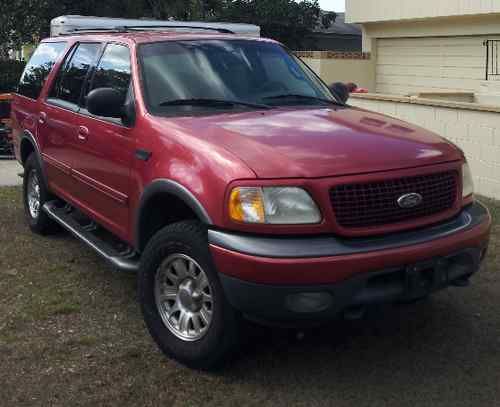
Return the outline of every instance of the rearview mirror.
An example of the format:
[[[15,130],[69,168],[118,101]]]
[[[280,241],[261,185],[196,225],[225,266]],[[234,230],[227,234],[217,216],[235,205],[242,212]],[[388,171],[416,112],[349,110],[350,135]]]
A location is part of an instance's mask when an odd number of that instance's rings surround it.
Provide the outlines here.
[[[112,88],[97,88],[90,92],[87,97],[87,110],[93,115],[111,118],[122,118],[124,113],[125,96],[117,90]]]

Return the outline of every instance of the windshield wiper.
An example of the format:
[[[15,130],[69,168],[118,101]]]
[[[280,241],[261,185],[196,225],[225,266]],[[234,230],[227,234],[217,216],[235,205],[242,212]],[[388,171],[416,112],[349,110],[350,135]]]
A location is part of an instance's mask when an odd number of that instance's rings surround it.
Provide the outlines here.
[[[215,107],[224,107],[243,106],[250,107],[258,109],[271,109],[271,106],[243,101],[235,100],[216,99],[206,98],[192,98],[190,99],[182,99],[170,100],[160,103],[159,106],[192,106]]]
[[[329,104],[344,106],[345,105],[335,100],[331,100],[318,97],[300,94],[281,94],[283,95],[270,96],[262,98],[265,99],[269,100],[286,99],[290,99],[294,98],[296,99],[313,100],[318,101]]]

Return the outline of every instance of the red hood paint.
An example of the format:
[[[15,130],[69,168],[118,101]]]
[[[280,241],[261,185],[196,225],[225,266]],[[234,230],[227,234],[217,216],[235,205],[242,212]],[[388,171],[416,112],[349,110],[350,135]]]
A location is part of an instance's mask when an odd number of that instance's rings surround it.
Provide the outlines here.
[[[261,178],[310,178],[364,173],[409,168],[452,161],[461,159],[462,155],[459,149],[449,142],[431,132],[390,117],[355,108],[314,108],[310,109],[277,109],[268,111],[218,115],[201,118],[181,118],[167,121],[186,134],[198,135],[208,142],[224,148],[240,158]]]

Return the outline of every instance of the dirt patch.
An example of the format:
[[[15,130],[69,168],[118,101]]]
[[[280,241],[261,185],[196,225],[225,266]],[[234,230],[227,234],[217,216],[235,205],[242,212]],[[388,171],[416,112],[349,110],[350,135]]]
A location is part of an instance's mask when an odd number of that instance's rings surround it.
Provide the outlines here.
[[[53,406],[103,405],[240,406],[312,405],[359,406],[457,406],[500,405],[500,284],[497,273],[499,269],[500,203],[487,201],[496,220],[487,265],[469,288],[446,290],[428,301],[401,308],[387,307],[373,310],[365,320],[353,322],[336,322],[325,328],[306,331],[304,339],[298,340],[295,331],[255,328],[250,343],[242,348],[242,356],[216,375],[188,370],[165,358],[156,348],[145,329],[136,299],[135,276],[116,273],[82,244],[66,234],[45,238],[32,235],[24,222],[20,198],[20,188],[0,188],[0,355],[0,406],[34,405]]]
[[[10,160],[0,159],[0,187],[5,186],[16,186],[22,184],[22,179],[17,175],[23,171],[23,169],[19,163],[15,160]]]

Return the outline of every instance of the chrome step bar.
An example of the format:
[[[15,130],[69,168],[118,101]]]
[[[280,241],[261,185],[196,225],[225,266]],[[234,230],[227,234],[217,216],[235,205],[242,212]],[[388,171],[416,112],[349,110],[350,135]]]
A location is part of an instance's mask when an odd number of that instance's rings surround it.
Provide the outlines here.
[[[109,245],[91,233],[74,220],[65,208],[57,208],[56,201],[44,203],[43,209],[45,213],[76,237],[85,243],[93,249],[108,262],[119,270],[125,272],[137,272],[139,268],[139,257],[135,252],[122,256]]]

